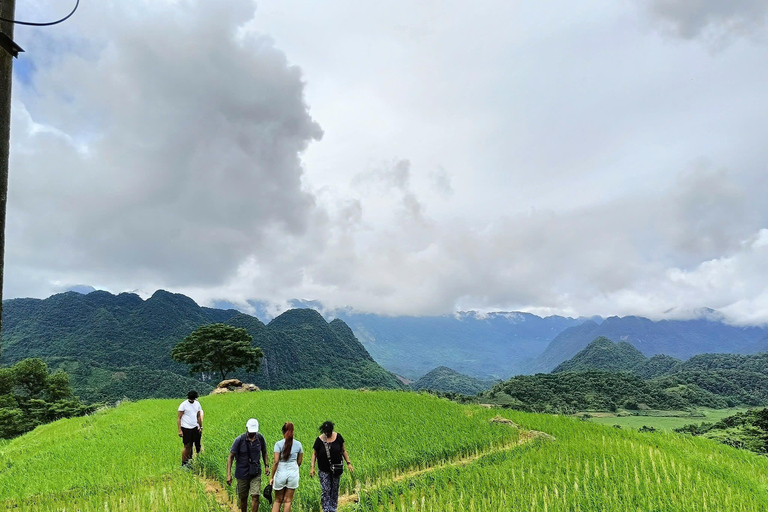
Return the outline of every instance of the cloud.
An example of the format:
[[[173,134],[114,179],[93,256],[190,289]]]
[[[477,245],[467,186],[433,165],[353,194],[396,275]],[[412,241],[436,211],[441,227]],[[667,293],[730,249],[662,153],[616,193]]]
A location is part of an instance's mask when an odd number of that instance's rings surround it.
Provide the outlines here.
[[[452,195],[454,191],[452,185],[450,176],[444,168],[441,167],[430,175],[434,189],[439,193],[446,196]]]
[[[677,37],[689,40],[702,37],[712,39],[722,40],[737,36],[747,36],[755,33],[763,28],[768,14],[768,3],[762,0],[643,0],[652,18],[667,32]]]
[[[385,211],[397,211],[398,222],[415,222],[420,223],[425,221],[423,213],[424,208],[419,198],[413,189],[411,163],[408,159],[400,159],[392,163],[368,172],[359,173],[353,177],[351,185],[353,189],[367,196],[366,203],[372,206],[374,210]]]
[[[47,66],[38,66],[29,87],[20,85],[14,106],[13,147],[9,209],[9,265],[42,267],[51,273],[118,274],[120,282],[151,281],[169,286],[218,283],[232,275],[247,257],[274,259],[274,245],[269,235],[277,231],[285,238],[300,238],[323,223],[324,213],[317,208],[314,196],[303,189],[301,154],[311,142],[321,139],[322,131],[308,113],[301,70],[291,64],[267,36],[242,33],[239,28],[253,17],[254,5],[248,0],[215,3],[199,1],[145,4],[141,17],[123,2],[100,2],[97,8],[85,9],[61,38],[62,43],[90,36],[82,45],[86,49],[43,56]],[[35,48],[35,38],[27,46]]]
[[[418,215],[405,215],[403,210],[390,209],[389,221],[373,225],[365,222],[367,200],[351,203],[356,221],[332,232],[320,254],[302,267],[301,279],[279,293],[317,299],[329,309],[352,305],[358,310],[389,314],[442,314],[459,309],[496,310],[503,309],[576,315],[640,314],[654,318],[689,316],[703,304],[724,310],[732,321],[768,322],[768,315],[747,312],[758,311],[768,269],[757,268],[765,250],[765,216],[756,215],[751,206],[760,189],[743,185],[733,173],[698,162],[680,174],[672,187],[654,194],[630,197],[564,212],[542,210],[500,218],[481,226],[463,221],[439,222],[421,210]],[[246,271],[237,279],[243,293],[264,289],[269,280]],[[329,224],[339,225],[346,207],[340,206]],[[403,200],[400,192],[389,199],[395,204]],[[420,204],[417,192],[409,191],[414,203]],[[738,301],[745,301],[744,311],[736,312]],[[232,293],[229,285],[221,293]]]
[[[302,2],[261,3],[255,16],[252,1],[142,0],[84,3],[71,22],[47,31],[18,28],[29,64],[16,75],[5,294],[44,296],[71,282],[112,290],[171,288],[203,302],[267,300],[278,310],[295,298],[320,300],[325,306],[393,314],[444,314],[459,309],[519,309],[574,314],[679,314],[705,305],[727,311],[731,318],[759,319],[768,274],[758,264],[763,251],[753,243],[768,225],[765,131],[766,73],[760,46],[743,44],[715,59],[691,45],[669,45],[637,30],[637,17],[624,2],[608,2],[587,11],[572,1],[557,4],[490,2],[481,9],[466,3],[397,3],[351,11],[347,3],[327,2],[309,23]],[[760,37],[763,3],[643,2],[655,21],[676,37],[714,40],[739,36]],[[391,28],[404,25],[427,29],[419,39],[405,38]],[[268,31],[279,45],[253,27]]]
[[[402,191],[406,191],[410,189],[411,167],[411,162],[406,159],[396,160],[393,164],[367,172],[358,173],[353,179],[351,184],[355,187],[371,187],[382,186],[388,188],[394,188]]]
[[[723,169],[714,169],[700,162],[679,176],[677,187],[670,200],[669,222],[663,228],[676,253],[683,258],[689,256],[695,263],[733,252],[746,239],[754,233],[755,227],[760,225],[759,210],[751,200],[747,191],[741,186]]]

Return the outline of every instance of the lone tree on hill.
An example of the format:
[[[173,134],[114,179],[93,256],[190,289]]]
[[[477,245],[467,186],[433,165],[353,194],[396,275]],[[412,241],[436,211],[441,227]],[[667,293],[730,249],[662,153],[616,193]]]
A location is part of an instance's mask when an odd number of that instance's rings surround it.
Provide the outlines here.
[[[251,346],[252,338],[245,329],[218,323],[199,327],[171,350],[172,360],[190,365],[190,374],[209,372],[218,372],[221,376],[221,380],[225,380],[228,373],[233,372],[237,368],[243,368],[247,371],[254,373],[258,371],[263,355],[262,349]]]

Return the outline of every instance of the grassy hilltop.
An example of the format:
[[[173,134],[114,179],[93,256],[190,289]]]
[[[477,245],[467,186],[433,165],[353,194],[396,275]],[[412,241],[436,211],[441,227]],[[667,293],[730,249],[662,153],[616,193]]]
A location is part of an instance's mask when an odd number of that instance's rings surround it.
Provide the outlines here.
[[[670,433],[646,434],[577,421],[570,418],[464,406],[428,395],[400,392],[369,392],[342,390],[301,390],[203,397],[201,401],[206,413],[203,453],[194,472],[179,469],[180,442],[176,434],[175,411],[179,400],[152,400],[130,403],[86,417],[58,421],[0,445],[0,503],[13,510],[62,510],[223,511],[222,496],[211,493],[225,478],[225,460],[233,438],[244,430],[245,419],[255,415],[270,446],[279,438],[279,426],[286,420],[295,422],[297,437],[309,451],[320,422],[332,418],[344,435],[357,472],[344,475],[341,492],[346,496],[341,510],[360,511],[472,510],[477,511],[517,510],[545,511],[566,510],[601,511],[650,510],[679,511],[762,511],[768,509],[768,459],[707,440]],[[309,479],[307,457],[294,511],[319,511],[319,482]],[[501,421],[498,413],[520,427]]]

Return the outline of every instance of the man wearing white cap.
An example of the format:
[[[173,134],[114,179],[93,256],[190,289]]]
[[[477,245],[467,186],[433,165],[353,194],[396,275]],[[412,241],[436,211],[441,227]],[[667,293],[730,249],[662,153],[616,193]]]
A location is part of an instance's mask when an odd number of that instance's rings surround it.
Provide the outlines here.
[[[262,471],[259,459],[263,459],[264,469],[268,477],[270,472],[265,439],[259,432],[259,424],[256,419],[252,418],[246,422],[246,432],[235,439],[231,448],[227,464],[227,484],[232,485],[232,476],[231,471],[233,460],[236,460],[235,471],[235,477],[237,481],[237,491],[241,512],[247,512],[247,499],[250,494],[252,502],[251,512],[257,512],[259,508],[259,497],[261,490],[261,477]]]

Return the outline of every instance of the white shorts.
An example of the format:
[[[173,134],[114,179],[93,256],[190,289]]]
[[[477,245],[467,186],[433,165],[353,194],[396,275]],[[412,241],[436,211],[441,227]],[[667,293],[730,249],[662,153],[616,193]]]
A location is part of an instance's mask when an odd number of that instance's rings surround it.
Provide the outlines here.
[[[287,466],[283,464],[280,464],[274,476],[273,486],[273,490],[278,491],[284,489],[282,488],[295,489],[299,487],[299,467],[295,463]]]

